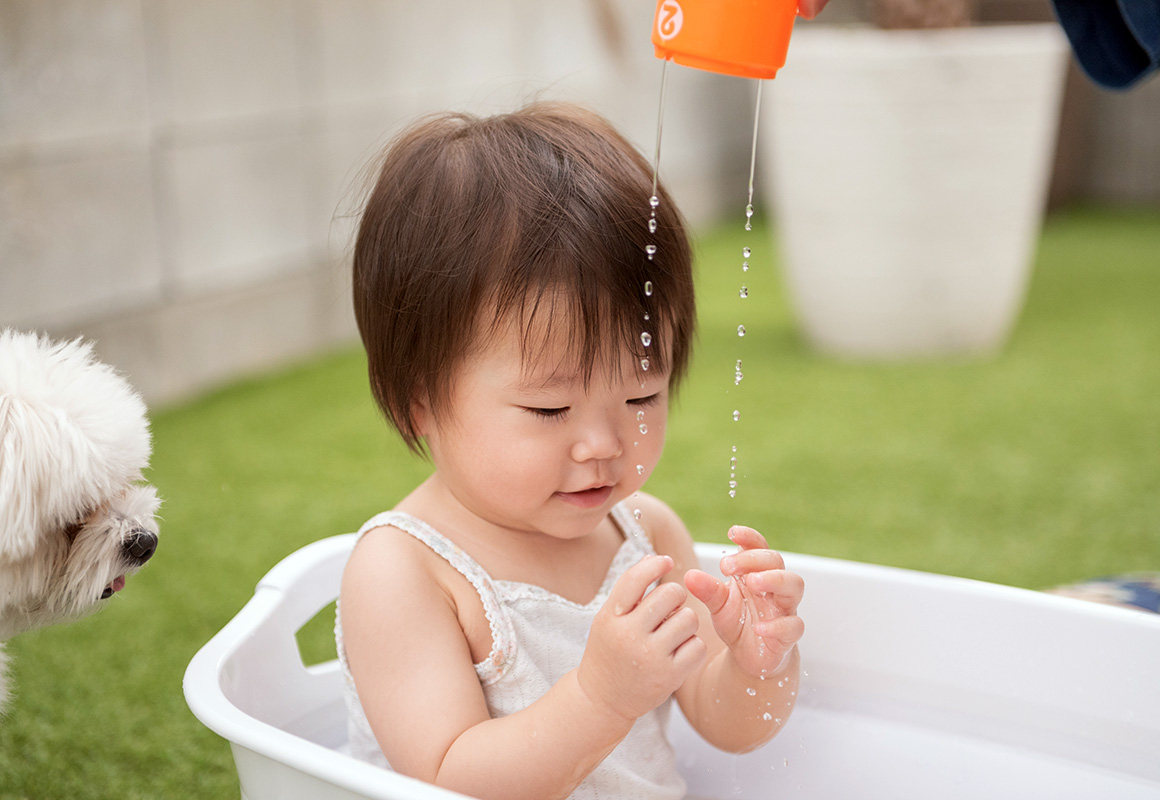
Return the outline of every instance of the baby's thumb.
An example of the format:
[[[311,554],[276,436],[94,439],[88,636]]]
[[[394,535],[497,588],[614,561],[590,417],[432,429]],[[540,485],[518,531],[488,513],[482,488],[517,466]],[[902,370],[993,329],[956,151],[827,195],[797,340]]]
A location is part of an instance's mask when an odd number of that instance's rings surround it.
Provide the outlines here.
[[[729,596],[728,588],[711,575],[701,570],[694,569],[687,572],[684,579],[685,586],[692,595],[705,605],[712,615],[717,615],[725,605]]]

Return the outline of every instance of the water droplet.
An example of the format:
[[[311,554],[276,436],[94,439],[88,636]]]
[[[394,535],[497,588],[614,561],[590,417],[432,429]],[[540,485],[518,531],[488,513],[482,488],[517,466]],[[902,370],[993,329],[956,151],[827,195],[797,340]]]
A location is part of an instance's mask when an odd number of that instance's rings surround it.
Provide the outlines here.
[[[750,696],[756,696],[757,692],[754,688],[751,687],[746,689],[746,693]]]
[[[737,329],[737,333],[740,338],[746,335],[746,330],[744,325],[739,325]]]
[[[748,246],[744,246],[742,250],[742,254],[745,259],[748,259],[751,255],[751,250]]]
[[[736,488],[737,486],[737,481],[735,480],[730,480],[729,483],[730,488]]]
[[[734,421],[738,421],[740,416],[740,411],[738,410],[734,410],[732,417]]]
[[[752,224],[751,220],[747,220],[745,224],[744,228],[747,232],[752,230]]]
[[[746,285],[741,285],[739,292],[739,297],[743,299],[748,297],[748,289]]]
[[[650,233],[655,233],[657,229],[657,221],[654,217],[649,219],[648,226]]]
[[[735,456],[730,458],[730,468],[731,470],[735,470],[737,465],[737,459]]]
[[[784,758],[783,761],[783,765],[786,767],[788,767],[788,758]]]
[[[647,430],[647,425],[642,423],[639,427],[639,430],[641,434],[647,434],[648,428]]]
[[[639,474],[643,474],[645,470],[645,466],[639,464],[635,466],[638,473]]]
[[[645,246],[645,252],[649,260],[653,260],[655,254],[657,250],[656,244],[649,244]]]
[[[658,207],[660,202],[658,196],[654,195],[650,197],[649,202],[650,206],[654,209]]]
[[[643,371],[648,371],[650,364],[649,359],[643,357],[640,362]]]
[[[769,712],[765,712],[762,717],[764,721],[770,721],[772,720],[772,716]]]
[[[736,496],[736,490],[730,488],[729,493],[730,498],[735,498]]]
[[[753,218],[754,213],[754,209],[752,204],[747,204],[745,212],[747,219]]]
[[[651,296],[653,293],[653,285],[651,281],[646,281],[644,285],[644,292],[646,296]],[[654,251],[655,253],[655,246]]]
[[[645,416],[645,411],[641,410],[637,412],[636,419],[639,421],[643,421]]]
[[[641,333],[640,339],[642,343],[642,345],[646,347],[650,346],[652,339],[651,334],[646,331]]]
[[[744,376],[742,372],[738,370],[734,374],[735,385],[739,385],[742,380],[743,380]]]
[[[638,508],[633,510],[633,515],[636,520],[640,520],[642,516],[642,511]],[[639,466],[638,469],[642,469]]]
[[[734,445],[732,447],[732,452],[737,452],[737,447],[738,446]]]

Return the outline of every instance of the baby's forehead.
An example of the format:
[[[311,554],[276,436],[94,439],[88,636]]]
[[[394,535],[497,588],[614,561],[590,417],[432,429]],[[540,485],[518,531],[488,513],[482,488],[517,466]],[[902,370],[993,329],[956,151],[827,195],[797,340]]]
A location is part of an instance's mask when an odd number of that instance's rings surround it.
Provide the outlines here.
[[[657,370],[650,374],[634,368],[635,360],[626,356],[617,363],[597,362],[588,371],[574,359],[556,362],[549,359],[524,361],[520,369],[511,373],[508,388],[525,393],[551,395],[560,393],[569,394],[611,389],[617,391],[638,386],[643,389],[648,379],[667,381],[667,373]]]
[[[524,320],[514,313],[496,321],[476,339],[475,356],[506,373],[506,382],[523,388],[545,390],[586,386],[593,383],[614,383],[641,377],[645,371],[639,366],[647,352],[640,342],[614,330],[588,334],[565,313],[546,313],[542,308],[540,313]]]

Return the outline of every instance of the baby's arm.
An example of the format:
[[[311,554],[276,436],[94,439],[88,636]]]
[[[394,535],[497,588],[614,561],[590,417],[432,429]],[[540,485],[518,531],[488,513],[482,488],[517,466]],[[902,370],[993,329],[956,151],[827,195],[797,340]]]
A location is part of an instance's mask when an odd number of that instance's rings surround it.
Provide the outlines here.
[[[495,720],[490,717],[451,591],[433,576],[429,559],[401,536],[375,535],[364,537],[344,575],[342,605],[345,645],[360,699],[379,744],[396,771],[480,798],[565,798],[626,735],[637,717],[660,704],[700,663],[705,651],[694,635],[699,622],[693,612],[680,609],[684,594],[670,590],[647,592],[649,585],[673,568],[671,559],[656,557],[643,560],[623,575],[594,623],[581,664],[525,710]]]
[[[677,516],[663,504],[653,499],[646,513],[659,522],[654,534],[658,550],[670,553],[678,564],[673,575],[684,575],[685,586],[698,601],[689,604],[697,609],[701,622],[698,635],[706,642],[709,657],[676,694],[685,716],[705,739],[721,749],[736,752],[751,750],[769,740],[787,720],[795,704],[799,679],[799,659],[796,645],[805,628],[796,611],[805,587],[801,577],[784,569],[784,562],[755,530],[739,526],[730,529],[730,537],[742,551],[722,559],[723,582],[701,570],[689,534]]]

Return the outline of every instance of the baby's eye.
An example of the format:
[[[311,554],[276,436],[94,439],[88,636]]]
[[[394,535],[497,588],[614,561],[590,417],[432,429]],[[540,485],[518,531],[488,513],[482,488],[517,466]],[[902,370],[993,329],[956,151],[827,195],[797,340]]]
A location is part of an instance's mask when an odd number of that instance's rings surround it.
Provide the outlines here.
[[[658,400],[660,396],[659,392],[648,396],[639,398],[632,398],[627,401],[629,405],[640,406],[647,406],[655,404]]]
[[[555,419],[562,418],[568,412],[570,407],[546,408],[526,407],[525,410],[537,416],[548,419]]]

